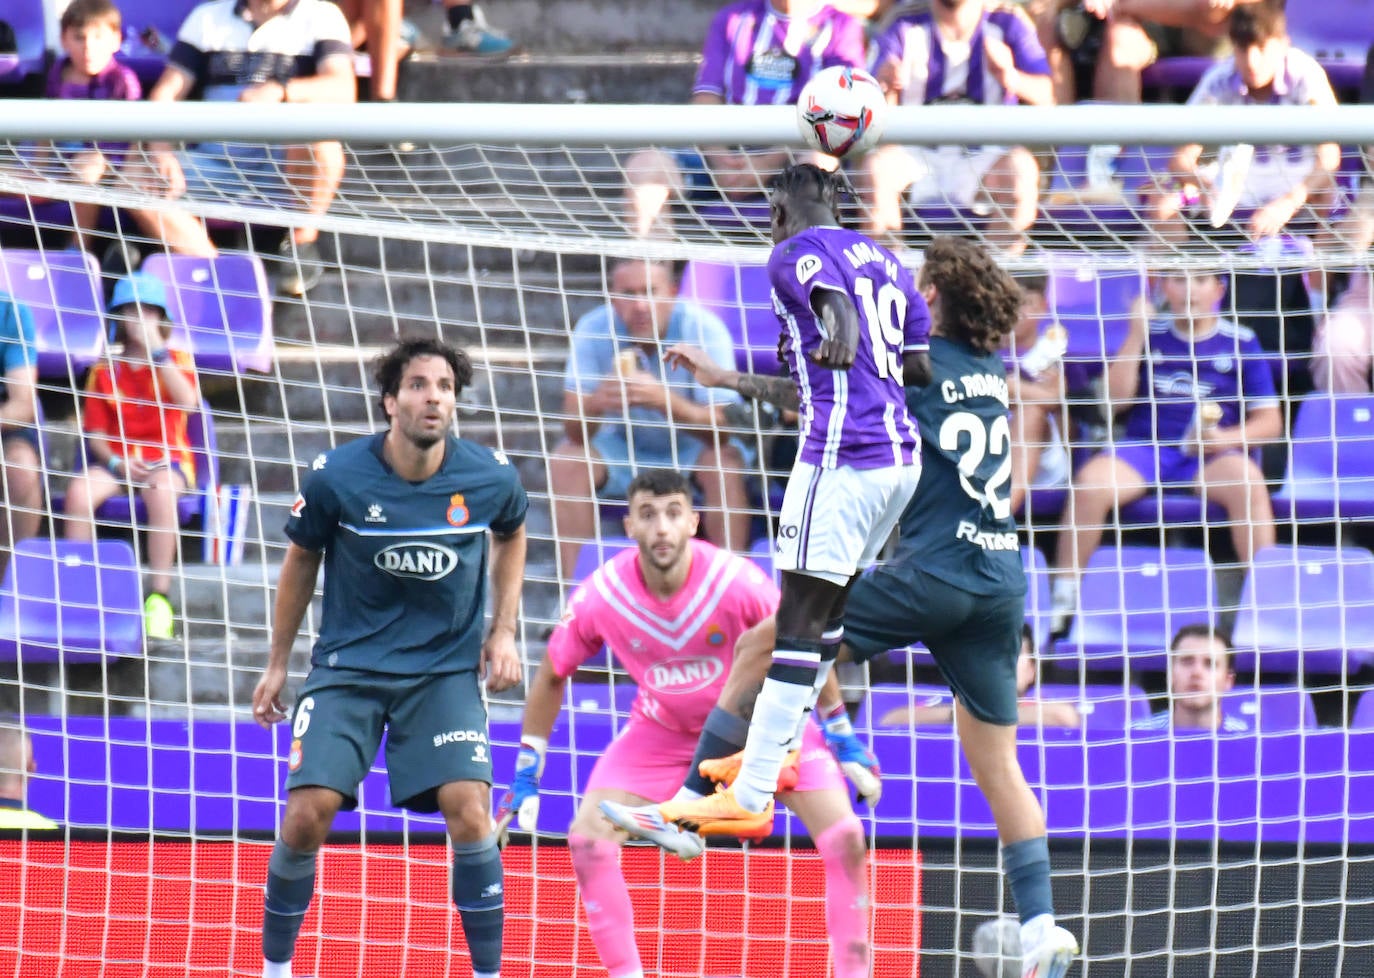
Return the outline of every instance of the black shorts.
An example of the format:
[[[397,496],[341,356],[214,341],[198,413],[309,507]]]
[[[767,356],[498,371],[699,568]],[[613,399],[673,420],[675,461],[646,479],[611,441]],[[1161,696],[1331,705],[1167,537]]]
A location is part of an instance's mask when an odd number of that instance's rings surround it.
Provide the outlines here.
[[[845,640],[855,660],[863,662],[894,649],[921,642],[929,649],[952,691],[976,719],[1004,727],[1017,724],[1016,667],[1025,612],[1025,593],[978,595],[949,585],[920,570],[895,565],[883,565],[864,575],[852,586],[844,616]]]
[[[475,671],[419,676],[401,676],[315,666],[309,675],[292,712],[292,738],[286,787],[321,786],[343,794],[345,809],[356,807],[358,786],[370,769],[386,731],[386,764],[392,804],[425,814],[438,811],[437,792],[442,785],[458,781],[492,782],[487,715]]]

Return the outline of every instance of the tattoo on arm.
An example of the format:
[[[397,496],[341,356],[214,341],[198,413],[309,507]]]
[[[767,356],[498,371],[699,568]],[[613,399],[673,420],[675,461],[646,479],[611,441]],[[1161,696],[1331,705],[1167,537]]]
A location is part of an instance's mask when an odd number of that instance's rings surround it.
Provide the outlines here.
[[[736,387],[740,394],[751,399],[760,400],[774,404],[782,408],[795,410],[800,406],[796,386],[790,378],[765,376],[751,373],[740,375]]]

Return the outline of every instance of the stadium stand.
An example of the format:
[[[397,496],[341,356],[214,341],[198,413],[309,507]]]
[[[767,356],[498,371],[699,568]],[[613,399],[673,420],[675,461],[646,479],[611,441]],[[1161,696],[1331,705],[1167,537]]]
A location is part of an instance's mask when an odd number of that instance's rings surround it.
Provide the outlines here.
[[[97,263],[93,256],[82,252],[70,251],[12,249],[0,245],[0,289],[27,305],[34,317],[38,351],[39,378],[76,379],[101,355],[105,340],[104,306]]]

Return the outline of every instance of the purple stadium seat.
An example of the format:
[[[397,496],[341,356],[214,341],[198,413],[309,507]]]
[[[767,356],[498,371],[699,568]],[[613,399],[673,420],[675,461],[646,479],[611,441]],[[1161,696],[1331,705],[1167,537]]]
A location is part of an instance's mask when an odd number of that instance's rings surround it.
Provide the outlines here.
[[[1318,394],[1309,396],[1298,407],[1290,439],[1292,458],[1284,483],[1274,497],[1276,516],[1290,515],[1298,520],[1366,519],[1374,517],[1374,396],[1333,396]]]
[[[1289,4],[1285,9],[1288,33],[1294,46],[1313,56],[1325,69],[1332,84],[1338,91],[1358,89],[1365,66],[1367,52],[1374,39],[1374,4],[1369,0],[1322,0],[1318,2]]]
[[[1074,265],[1059,265],[1050,272],[1047,298],[1052,316],[1068,331],[1068,347],[1065,354],[1066,377],[1070,377],[1071,388],[1078,388],[1102,373],[1108,360],[1121,346],[1127,333],[1131,308],[1144,289],[1144,269],[1137,263],[1128,262],[1120,266],[1092,267],[1081,262]]]
[[[131,544],[121,540],[102,540],[92,543],[32,538],[18,542],[0,588],[0,660],[32,663],[98,661],[105,656],[137,655],[142,653],[143,623],[139,568]]]
[[[1364,549],[1299,546],[1274,546],[1256,553],[1246,579],[1232,638],[1237,651],[1237,668],[1244,670],[1261,668],[1278,672],[1302,672],[1338,674],[1354,670],[1374,658],[1374,556]]]
[[[264,373],[271,369],[273,354],[272,303],[262,262],[256,255],[238,253],[224,254],[212,259],[156,253],[147,258],[142,268],[167,284],[174,326],[173,343],[192,352],[198,368],[226,372],[248,369]]]
[[[1142,84],[1147,88],[1171,88],[1191,91],[1204,74],[1216,62],[1210,58],[1193,56],[1161,57],[1142,71]]]
[[[75,379],[102,354],[105,331],[102,296],[97,261],[85,252],[49,250],[43,251],[0,248],[0,289],[27,305],[34,317],[38,352],[38,369],[41,377]]]
[[[780,328],[771,303],[771,291],[765,266],[748,266],[693,260],[686,267],[681,278],[680,295],[696,302],[720,317],[735,340],[737,370],[775,376],[779,368],[776,352]]]
[[[47,37],[47,4],[33,0],[27,2],[7,3],[0,17],[14,30],[16,51],[0,53],[0,85],[13,85],[23,82],[27,76],[41,73],[46,69],[48,60]]]
[[[615,536],[603,536],[600,540],[587,542],[581,545],[573,574],[574,583],[582,581],[589,576],[604,563],[622,551],[638,545],[630,538]]]
[[[1306,691],[1294,686],[1276,686],[1261,685],[1250,688],[1235,688],[1222,699],[1222,713],[1256,723],[1259,730],[1276,732],[1315,729],[1318,725],[1314,704],[1310,696]]]
[[[1118,514],[1120,522],[1127,525],[1199,526],[1205,523],[1214,524],[1223,522],[1226,518],[1225,510],[1216,502],[1209,502],[1204,513],[1202,497],[1188,489],[1155,487],[1140,498],[1120,508]]]
[[[1350,723],[1351,728],[1355,730],[1374,730],[1374,689],[1366,689],[1360,696]]]
[[[212,416],[208,406],[203,401],[200,411],[187,415],[187,433],[195,464],[195,484],[178,498],[178,512],[181,524],[186,525],[201,513],[205,494],[218,485],[219,461]],[[141,496],[127,493],[118,493],[98,508],[95,515],[98,521],[116,523],[147,522],[146,506]],[[55,510],[61,508],[63,497],[54,496],[52,504]]]
[[[586,682],[574,682],[567,685],[567,706],[580,717],[598,714],[615,717],[622,722],[628,718],[633,702],[639,691],[639,687],[632,683]]]
[[[1099,548],[1088,561],[1080,586],[1081,613],[1076,615],[1065,640],[1056,644],[1053,657],[1082,659],[1088,669],[1121,668],[1128,664],[1148,668],[1163,668],[1172,634],[1182,625],[1208,619],[1216,602],[1211,564],[1204,550],[1129,546]]]

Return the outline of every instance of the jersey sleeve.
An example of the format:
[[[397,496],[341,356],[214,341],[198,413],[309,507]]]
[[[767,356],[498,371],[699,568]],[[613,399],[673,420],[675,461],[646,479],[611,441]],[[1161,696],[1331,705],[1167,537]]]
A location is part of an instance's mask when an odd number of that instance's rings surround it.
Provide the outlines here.
[[[85,434],[105,438],[118,434],[117,421],[111,397],[113,388],[113,379],[106,365],[102,364],[93,369],[87,381],[85,392],[82,401],[82,427]]]
[[[332,540],[339,520],[341,509],[339,500],[326,469],[321,468],[312,471],[292,506],[284,531],[289,540],[306,549],[317,552],[324,550]]]
[[[818,244],[806,239],[793,242],[789,247],[775,250],[768,264],[770,284],[781,295],[790,295],[809,308],[811,294],[818,288],[835,291],[847,296],[850,291],[841,272]]]
[[[726,97],[725,77],[726,67],[732,55],[729,33],[734,12],[730,6],[716,13],[707,31],[702,50],[702,59],[691,94],[704,93],[719,95],[722,99]]]
[[[208,5],[202,4],[192,9],[183,22],[178,32],[175,43],[168,57],[167,65],[180,71],[196,81],[203,81],[208,58],[205,34]]]
[[[571,597],[559,623],[549,637],[546,654],[555,674],[561,678],[567,678],[603,647],[604,641],[597,623],[597,601],[589,582],[578,587]]]
[[[903,352],[915,352],[929,349],[931,319],[928,306],[923,296],[913,287],[907,291],[908,300],[903,330]]]
[[[594,317],[598,314],[594,312],[583,316],[575,326],[565,367],[564,382],[565,391],[586,395],[596,389],[611,372],[611,357],[613,344],[606,333],[596,328]]]
[[[528,497],[513,467],[502,455],[498,461],[510,471],[510,490],[505,504],[497,517],[490,524],[492,531],[503,536],[515,532],[524,524],[528,507]]]
[[[1012,52],[1014,64],[1017,70],[1025,74],[1050,76],[1051,70],[1046,53],[1029,18],[1019,7],[1010,12],[1003,26],[1004,40]]]
[[[340,7],[333,3],[316,5],[314,28],[316,39],[312,54],[316,74],[320,73],[326,61],[333,57],[342,56],[351,58],[353,48],[348,22]]]
[[[833,21],[834,35],[831,43],[822,56],[820,68],[826,68],[838,65],[859,68],[865,67],[867,43],[863,26],[857,18],[842,14]]]
[[[1278,406],[1279,402],[1269,357],[1261,347],[1255,336],[1251,334],[1240,340],[1240,378],[1239,398],[1243,414],[1259,409]]]
[[[870,48],[868,60],[868,69],[876,76],[883,65],[890,62],[900,66],[904,59],[905,36],[907,25],[906,19],[898,19],[884,31],[873,39]]]

